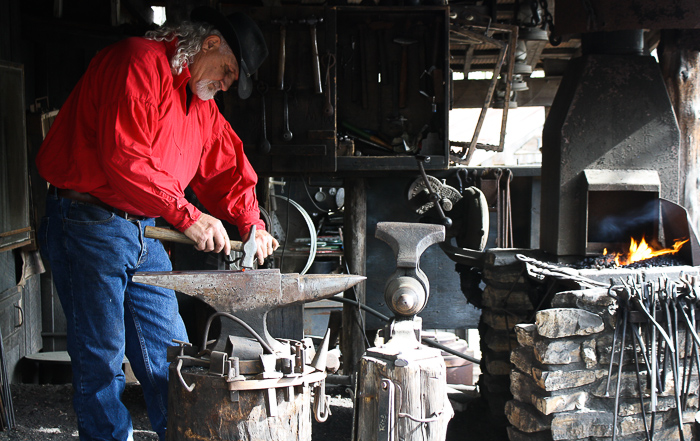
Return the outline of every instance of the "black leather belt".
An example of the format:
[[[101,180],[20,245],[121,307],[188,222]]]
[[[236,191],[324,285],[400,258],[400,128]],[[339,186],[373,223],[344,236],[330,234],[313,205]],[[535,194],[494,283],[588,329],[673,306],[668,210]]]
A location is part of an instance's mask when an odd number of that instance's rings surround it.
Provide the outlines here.
[[[59,197],[66,198],[80,202],[95,205],[115,214],[118,216],[127,220],[144,220],[148,218],[145,216],[134,215],[109,205],[89,193],[82,193],[69,189],[61,189],[51,185],[49,187],[49,192],[55,194]]]

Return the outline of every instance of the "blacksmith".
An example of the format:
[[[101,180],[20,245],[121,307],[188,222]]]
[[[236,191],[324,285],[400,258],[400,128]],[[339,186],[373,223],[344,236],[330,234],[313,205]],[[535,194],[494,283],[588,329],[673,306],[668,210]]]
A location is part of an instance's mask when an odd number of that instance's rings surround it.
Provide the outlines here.
[[[132,440],[132,421],[120,398],[125,385],[122,365],[125,354],[143,389],[151,423],[162,441],[166,433],[168,370],[166,351],[173,339],[188,340],[173,291],[131,282],[135,271],[170,271],[171,263],[160,241],[144,238],[144,229],[161,217],[195,242],[197,250],[229,253],[231,244],[222,220],[236,225],[244,241],[255,224],[258,260],[262,262],[278,245],[261,220],[254,188],[258,178],[244,154],[242,143],[212,99],[217,92],[235,88],[240,98],[245,99],[252,93],[252,76],[269,54],[261,31],[248,16],[238,13],[226,17],[210,7],[193,10],[190,23],[155,30],[143,38],[128,38],[99,51],[61,109],[37,156],[38,171],[51,185],[39,239],[44,257],[49,261],[67,322],[67,346],[73,369],[74,404],[81,440]],[[204,214],[184,198],[184,192],[189,185],[210,214]]]

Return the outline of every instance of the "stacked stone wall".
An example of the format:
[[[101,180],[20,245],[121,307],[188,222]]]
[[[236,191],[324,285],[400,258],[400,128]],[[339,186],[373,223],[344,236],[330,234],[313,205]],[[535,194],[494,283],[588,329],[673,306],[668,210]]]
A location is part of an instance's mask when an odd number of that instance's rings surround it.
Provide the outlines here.
[[[610,440],[613,435],[613,423],[616,422],[615,437],[619,441],[647,439],[643,417],[647,422],[647,428],[651,430],[650,397],[646,368],[641,351],[637,350],[637,359],[640,363],[638,383],[632,336],[627,334],[623,358],[619,400],[619,405],[615,409],[618,363],[613,363],[612,373],[609,377],[611,355],[619,361],[619,339],[617,355],[611,350],[618,313],[616,300],[604,289],[584,289],[557,293],[552,297],[551,308],[536,311],[534,323],[521,323],[513,327],[519,344],[511,353],[510,388],[513,398],[505,404],[504,410],[509,422],[508,435],[511,441],[596,440]],[[664,390],[659,393],[654,420],[654,440],[675,440],[680,438],[673,377],[669,374],[665,379]],[[679,328],[680,378],[686,378],[683,369],[690,373],[689,394],[682,398],[683,438],[692,441],[695,417],[698,410],[698,381],[697,366],[685,361],[685,344],[683,328]],[[643,410],[639,390],[640,382],[642,386]]]

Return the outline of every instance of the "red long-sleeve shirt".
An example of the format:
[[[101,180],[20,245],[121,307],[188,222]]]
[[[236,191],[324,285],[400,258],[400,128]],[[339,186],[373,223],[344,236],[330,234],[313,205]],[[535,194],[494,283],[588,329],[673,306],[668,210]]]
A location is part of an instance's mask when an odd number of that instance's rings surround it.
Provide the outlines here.
[[[57,187],[91,194],[107,204],[133,214],[162,218],[182,232],[198,219],[201,212],[184,198],[184,190],[189,184],[203,205],[216,217],[236,225],[241,235],[246,236],[252,225],[264,230],[254,189],[258,178],[244,154],[242,142],[219,111],[213,100],[203,101],[193,95],[188,109],[186,88],[191,75],[186,67],[180,75],[172,75],[169,60],[175,49],[175,42],[159,42],[141,38],[130,38],[112,45],[98,53],[60,111],[40,149],[36,161],[39,173],[50,183]]]

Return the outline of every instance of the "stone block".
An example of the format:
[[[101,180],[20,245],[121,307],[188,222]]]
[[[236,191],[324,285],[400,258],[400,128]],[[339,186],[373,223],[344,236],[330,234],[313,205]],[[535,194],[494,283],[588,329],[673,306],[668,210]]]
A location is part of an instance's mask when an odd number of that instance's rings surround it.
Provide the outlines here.
[[[637,414],[641,414],[641,405],[638,399],[636,400],[628,400],[620,402],[619,409],[619,416],[629,416]],[[675,409],[675,398],[670,396],[665,396],[661,397],[657,397],[657,412],[666,412],[672,409]],[[650,412],[650,400],[647,394],[644,405],[645,412]]]
[[[511,330],[499,330],[488,327],[483,328],[481,334],[481,342],[489,349],[496,352],[509,352],[520,346],[515,335]]]
[[[525,403],[534,404],[533,398],[540,390],[530,375],[529,375],[517,370],[513,370],[510,375],[510,390],[514,398],[517,400]]]
[[[482,307],[494,309],[504,309],[523,312],[524,311],[532,311],[534,308],[526,291],[514,289],[501,289],[491,286],[487,286],[484,291],[482,297]]]
[[[581,348],[581,343],[576,341],[568,340],[553,340],[551,341],[539,341],[535,343],[534,347],[536,359],[541,363],[546,364],[568,364],[582,361]]]
[[[604,325],[602,319],[597,315],[581,309],[565,308],[554,308],[538,311],[536,314],[535,322],[537,329],[539,335],[548,338],[560,338],[576,336],[584,336],[598,333],[604,330]]]
[[[601,398],[611,398],[615,396],[617,387],[617,378],[618,380],[617,370],[614,369],[612,375],[610,376],[609,387],[608,386],[608,377],[606,372],[601,379],[591,390],[592,395]],[[620,388],[620,392],[619,396],[625,398],[636,398],[639,396],[638,389],[637,377],[635,372],[623,371],[621,377]],[[647,371],[640,372],[640,380],[645,392],[646,392],[646,387]],[[606,389],[608,393],[606,397]]]
[[[587,289],[568,291],[563,291],[555,294],[552,299],[551,304],[553,308],[578,308],[597,313],[600,312],[614,313],[617,307],[616,300],[608,295],[608,290],[605,288],[592,288]]]
[[[500,248],[492,248],[486,251],[485,262],[485,266],[502,267],[517,267],[524,268],[524,263],[517,258],[518,255],[523,255],[528,257],[537,259],[539,254],[536,250],[511,248],[506,249]]]
[[[532,376],[533,367],[534,359],[535,361],[533,347],[518,347],[511,352],[510,358],[510,362],[518,369],[522,372],[531,376]]]
[[[515,325],[525,322],[527,318],[524,315],[511,313],[497,312],[487,309],[483,309],[481,317],[481,321],[490,327],[497,330],[505,330],[512,331]]]
[[[535,342],[539,337],[536,332],[537,328],[534,323],[523,323],[515,326],[514,328],[517,338],[518,342],[523,346],[534,346]]]
[[[539,387],[546,391],[554,391],[578,387],[590,384],[603,377],[608,373],[602,369],[573,370],[569,371],[556,370],[548,371],[533,367],[532,370],[532,375],[535,382]]]
[[[559,391],[547,393],[538,386],[530,376],[514,369],[511,373],[511,381],[510,386],[513,397],[518,401],[532,405],[543,415],[551,415],[555,413],[575,410],[585,408],[588,398],[588,394],[583,391],[578,391],[571,393]]]
[[[508,362],[503,361],[499,360],[494,360],[486,363],[486,370],[489,374],[498,376],[509,375],[512,369],[512,365]]]
[[[564,440],[583,439],[589,437],[604,437],[612,435],[612,426],[613,418],[612,414],[608,412],[586,411],[561,413],[554,416],[551,424],[552,436],[554,440]]]
[[[483,278],[487,285],[505,289],[509,289],[513,287],[521,289],[527,288],[529,285],[524,272],[522,274],[519,268],[511,271],[504,271],[500,268],[487,268],[489,267],[483,269]]]
[[[596,339],[586,340],[587,341],[582,342],[581,347],[581,356],[585,364],[587,369],[592,369],[597,366],[598,360],[596,354]]]
[[[567,394],[559,394],[547,396],[542,396],[537,394],[533,394],[532,401],[534,406],[544,415],[550,415],[563,412],[585,409],[588,398],[588,393],[581,391]]]
[[[516,400],[511,400],[505,403],[505,414],[511,424],[518,429],[523,432],[531,433],[544,431],[550,429],[550,422],[551,418],[548,418],[539,413],[533,406]]]
[[[512,426],[507,426],[507,432],[509,441],[553,441],[550,431],[537,432],[533,433],[528,433],[520,431]]]

